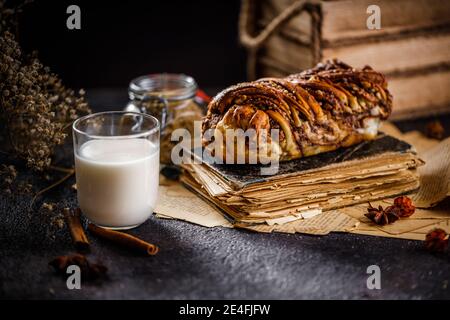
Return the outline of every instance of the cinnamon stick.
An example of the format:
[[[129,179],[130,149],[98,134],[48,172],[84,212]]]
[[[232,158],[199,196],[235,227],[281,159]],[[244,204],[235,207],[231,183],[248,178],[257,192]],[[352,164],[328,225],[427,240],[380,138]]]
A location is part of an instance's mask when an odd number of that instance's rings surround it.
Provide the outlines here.
[[[89,231],[98,236],[107,240],[109,240],[118,244],[129,248],[146,255],[155,255],[160,249],[155,245],[147,242],[136,237],[123,232],[120,232],[100,227],[90,223],[88,226]]]
[[[76,249],[84,252],[89,251],[90,247],[89,241],[87,237],[81,224],[80,215],[81,217],[81,210],[78,208],[74,210],[70,210],[69,208],[65,208],[64,213],[68,226],[72,239]]]

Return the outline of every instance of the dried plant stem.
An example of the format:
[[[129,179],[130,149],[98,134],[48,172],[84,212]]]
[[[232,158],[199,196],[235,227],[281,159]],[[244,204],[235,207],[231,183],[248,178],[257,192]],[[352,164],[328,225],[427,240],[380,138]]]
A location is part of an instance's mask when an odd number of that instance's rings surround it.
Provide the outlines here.
[[[30,205],[30,209],[32,209],[33,205],[37,198],[46,192],[52,189],[66,181],[69,178],[75,173],[75,170],[73,169],[65,169],[66,175],[49,186],[37,192],[31,201]],[[59,169],[63,169],[65,168],[61,168]]]
[[[66,173],[72,173],[72,174],[74,173],[74,169],[72,168],[66,168],[52,165],[48,168],[52,170],[61,172]]]
[[[65,132],[67,129],[72,127],[73,123],[73,121],[72,121],[68,123],[60,130],[63,132]]]

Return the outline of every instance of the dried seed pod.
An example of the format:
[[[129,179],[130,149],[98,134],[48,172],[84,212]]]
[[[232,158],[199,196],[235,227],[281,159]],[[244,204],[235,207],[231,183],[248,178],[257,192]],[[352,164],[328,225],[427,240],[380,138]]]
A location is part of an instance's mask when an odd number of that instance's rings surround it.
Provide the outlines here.
[[[410,217],[415,211],[415,206],[414,206],[412,201],[410,197],[405,196],[401,196],[394,199],[394,206],[395,206],[399,209],[398,212],[399,217]]]
[[[449,235],[447,234],[445,230],[438,228],[433,230],[432,230],[426,235],[425,242],[424,244],[426,249],[433,252],[441,252],[445,251],[448,246],[449,239]]]
[[[62,275],[66,275],[66,271],[68,266],[73,265],[77,265],[80,269],[82,277],[88,280],[94,280],[99,278],[105,275],[107,271],[107,267],[100,263],[93,263],[89,262],[87,258],[83,255],[79,254],[72,254],[74,255],[63,256],[59,256],[49,262],[49,265],[53,267],[57,273]]]
[[[443,126],[439,120],[435,120],[435,121],[428,122],[425,129],[426,134],[428,137],[440,140],[443,139],[443,138],[445,134],[445,130]]]

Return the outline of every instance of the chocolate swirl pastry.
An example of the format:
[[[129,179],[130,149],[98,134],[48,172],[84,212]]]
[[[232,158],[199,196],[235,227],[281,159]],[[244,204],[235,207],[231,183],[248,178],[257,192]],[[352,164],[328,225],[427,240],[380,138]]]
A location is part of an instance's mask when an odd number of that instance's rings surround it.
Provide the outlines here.
[[[216,96],[209,104],[207,114],[203,122],[202,129],[204,136],[203,142],[205,146],[212,143],[205,136],[206,129],[213,129],[214,138],[219,137],[219,131],[225,138],[227,129],[254,129],[258,138],[265,137],[257,142],[266,143],[269,151],[269,157],[281,160],[289,160],[309,156],[343,147],[347,147],[366,140],[374,139],[377,135],[380,121],[388,118],[392,108],[392,97],[387,89],[387,83],[384,76],[367,66],[362,69],[356,69],[336,60],[331,60],[298,74],[294,74],[284,78],[264,78],[253,82],[243,83],[227,88]],[[238,152],[244,152],[247,158],[249,154],[248,140],[244,149],[233,148],[235,160]],[[270,129],[279,129],[279,141],[271,141]],[[222,154],[223,159],[229,150],[225,148],[225,139],[223,139]]]

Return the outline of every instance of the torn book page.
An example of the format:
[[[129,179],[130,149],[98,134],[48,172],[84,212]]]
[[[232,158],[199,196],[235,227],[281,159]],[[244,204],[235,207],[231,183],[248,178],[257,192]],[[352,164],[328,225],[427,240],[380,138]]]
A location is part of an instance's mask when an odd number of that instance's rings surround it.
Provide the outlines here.
[[[448,138],[423,154],[423,160],[425,160],[425,165],[419,168],[420,182],[420,188],[413,198],[414,203],[416,207],[427,208],[434,206],[445,198],[450,195],[450,138]]]
[[[158,203],[154,212],[162,218],[168,217],[182,220],[208,227],[224,226],[225,227],[232,227],[231,223],[215,208],[208,203],[204,201],[193,193],[185,188],[180,184],[174,184],[169,186],[160,186],[159,193]]]

